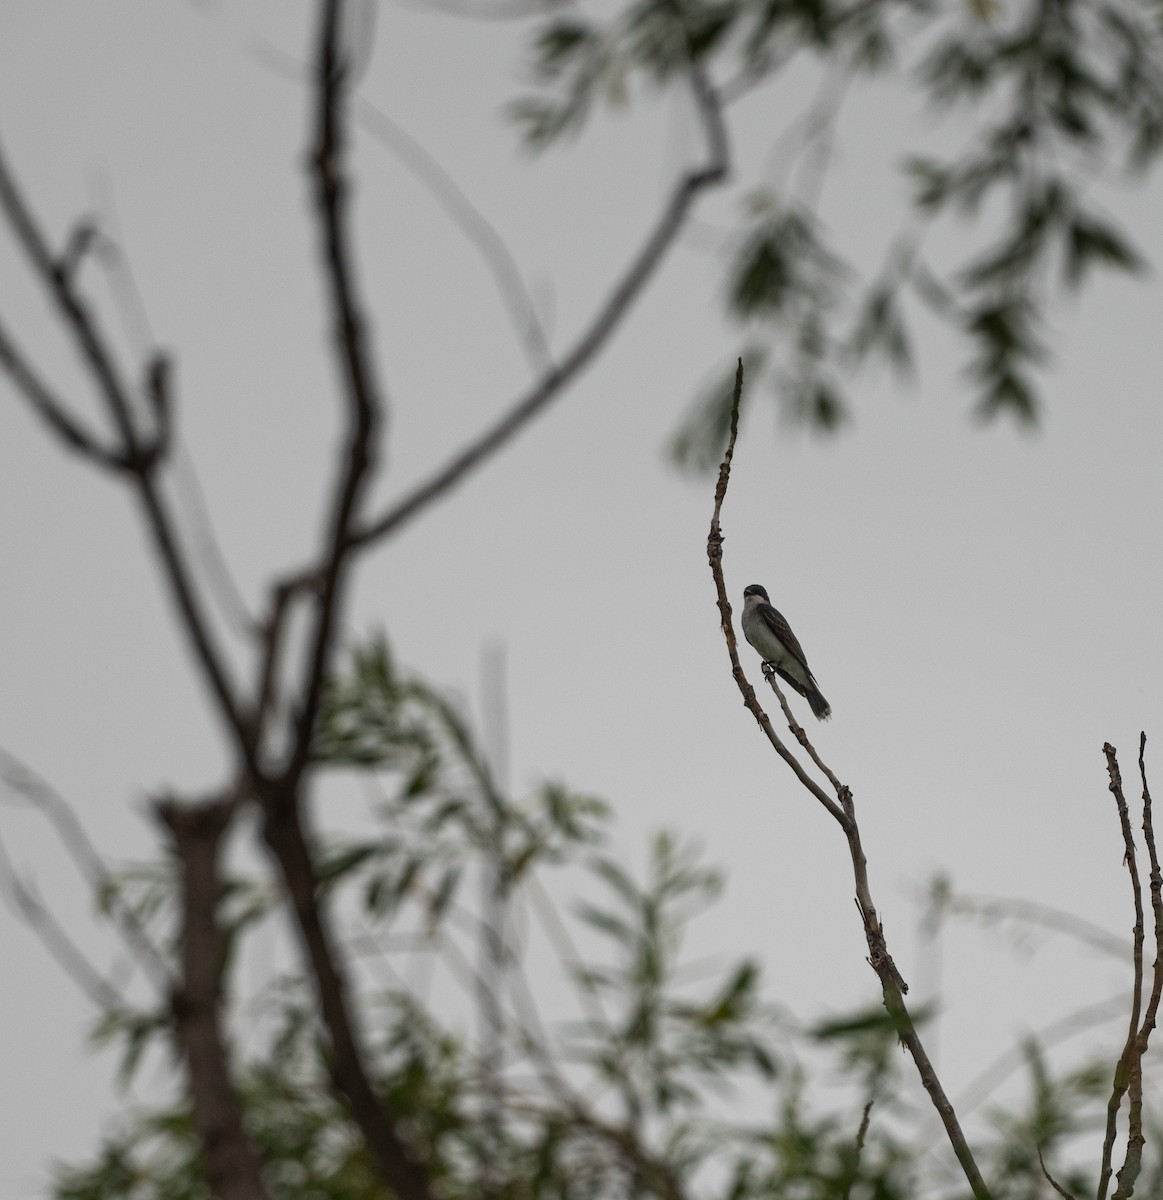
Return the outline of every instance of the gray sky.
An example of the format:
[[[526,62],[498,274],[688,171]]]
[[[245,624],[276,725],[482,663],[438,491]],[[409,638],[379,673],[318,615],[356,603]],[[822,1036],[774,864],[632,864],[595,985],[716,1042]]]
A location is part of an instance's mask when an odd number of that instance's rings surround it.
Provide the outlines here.
[[[1039,899],[1126,932],[1133,917],[1100,747],[1114,741],[1130,778],[1139,729],[1163,748],[1163,654],[1158,631],[1163,296],[1152,277],[1103,280],[1057,311],[1044,421],[1036,433],[974,425],[952,342],[925,323],[919,386],[905,392],[875,374],[857,386],[855,422],[837,439],[819,439],[778,422],[765,397],[747,422],[724,515],[729,590],[761,581],[796,629],[836,715],[815,743],[857,796],[875,893],[901,970],[921,990],[912,890],[942,868],[965,890]],[[402,660],[448,690],[476,698],[482,647],[495,638],[507,645],[513,782],[519,789],[549,775],[604,796],[616,807],[622,853],[641,864],[648,831],[670,825],[700,839],[731,877],[725,901],[692,932],[691,953],[760,954],[771,992],[802,1015],[874,1001],[842,837],[775,759],[743,709],[727,668],[705,553],[712,485],[678,477],[660,451],[696,389],[737,346],[721,317],[721,270],[702,229],[676,252],[597,366],[493,465],[364,563],[349,617],[352,634],[386,625]],[[304,172],[305,94],[254,51],[260,43],[302,56],[313,7],[305,3],[8,1],[0,18],[0,137],[39,214],[59,242],[80,213],[115,214],[157,341],[176,353],[179,424],[233,572],[255,607],[272,572],[311,556],[337,421]],[[204,790],[221,781],[224,761],[128,497],[56,448],[6,386],[0,388],[0,744],[42,771],[66,794],[113,862],[151,852],[145,800],[167,788]],[[502,233],[563,348],[603,296],[698,142],[685,99],[647,100],[536,162],[519,152],[501,106],[519,90],[522,38],[518,25],[471,23],[393,3],[383,6],[363,92],[433,153]],[[506,406],[529,374],[483,262],[409,171],[366,136],[357,142],[359,261],[391,409],[381,500],[398,494]],[[50,1156],[79,1160],[117,1110],[110,1060],[85,1049],[89,1009],[32,936],[0,912],[0,1027],[4,1028],[0,1196],[39,1195]],[[1029,961],[974,929],[956,928],[945,945],[941,1065],[952,1094],[1018,1036],[1120,986],[1130,970],[1053,941]],[[883,87],[852,106],[841,126],[821,213],[860,264],[902,218],[903,192],[891,172],[909,137],[957,145]],[[0,311],[79,410],[96,418],[96,403],[5,236],[0,239]],[[736,187],[699,211],[714,226],[732,219],[805,80],[796,77],[738,112]],[[16,861],[84,937],[87,902],[49,837],[21,813],[1,811],[0,830]],[[1156,189],[1109,198],[1153,262],[1163,261],[1163,216]]]

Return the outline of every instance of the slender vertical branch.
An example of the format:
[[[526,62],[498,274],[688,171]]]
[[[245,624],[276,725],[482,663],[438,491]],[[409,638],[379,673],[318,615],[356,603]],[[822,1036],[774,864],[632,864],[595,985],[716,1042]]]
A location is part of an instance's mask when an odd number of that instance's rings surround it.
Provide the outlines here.
[[[731,663],[732,674],[748,708],[780,757],[785,761],[808,792],[830,813],[844,831],[852,861],[857,905],[862,917],[869,954],[868,960],[881,982],[883,1001],[896,1026],[898,1035],[913,1059],[923,1086],[941,1119],[948,1138],[976,1200],[989,1200],[990,1196],[949,1099],[926,1052],[903,998],[908,989],[888,950],[884,932],[872,900],[864,854],[851,791],[841,785],[838,805],[810,776],[777,734],[741,667],[722,567],[721,511],[725,499],[738,431],[738,417],[743,385],[743,359],[738,364],[727,443],[716,487],[713,514],[707,544],[707,553],[716,588],[721,627]]]
[[[1134,976],[1131,1012],[1127,1038],[1115,1070],[1111,1096],[1108,1102],[1106,1124],[1097,1194],[1098,1200],[1105,1200],[1112,1171],[1112,1158],[1119,1110],[1124,1096],[1141,1070],[1136,1051],[1142,1000],[1143,974],[1144,910],[1134,837],[1115,749],[1109,742],[1103,746],[1109,778],[1109,789],[1114,797],[1124,842],[1124,861],[1131,878],[1135,918],[1133,934],[1133,962]],[[1141,1076],[1137,1082],[1141,1088]]]
[[[320,1014],[329,1039],[329,1065],[333,1084],[349,1108],[385,1181],[401,1200],[432,1200],[423,1163],[405,1144],[393,1118],[374,1089],[366,1067],[366,1056],[352,1017],[347,979],[339,960],[320,899],[313,856],[300,817],[299,804],[265,801],[264,835],[280,867],[307,961],[314,979]]]
[[[1117,1175],[1117,1186],[1112,1200],[1129,1200],[1141,1170],[1142,1153],[1145,1142],[1142,1117],[1142,1061],[1147,1051],[1151,1032],[1155,1027],[1160,998],[1163,993],[1163,879],[1154,835],[1152,805],[1145,769],[1145,733],[1141,733],[1138,761],[1142,786],[1143,820],[1142,826],[1150,864],[1149,883],[1156,945],[1151,990],[1141,1024],[1135,1034],[1128,1078],[1128,1143],[1124,1162]],[[1138,972],[1141,976],[1141,949]]]
[[[244,1129],[241,1105],[231,1080],[228,1049],[221,1021],[223,942],[217,916],[221,887],[218,865],[220,846],[234,807],[228,802],[216,801],[186,807],[169,802],[158,805],[158,816],[169,830],[181,870],[181,945],[182,979],[172,992],[171,1005],[175,1029],[189,1075],[191,1099],[208,1183],[213,1194],[221,1200],[268,1200],[260,1160]]]
[[[870,1099],[864,1107],[854,1144],[854,1152],[851,1170],[844,1182],[842,1196],[842,1200],[849,1200],[851,1193],[851,1188],[859,1173],[859,1165],[870,1123],[874,1100]]]
[[[127,385],[94,315],[75,287],[67,256],[59,263],[32,215],[0,150],[0,207],[48,297],[55,303],[64,325],[71,334],[121,441],[119,451],[105,452],[71,418],[16,353],[10,340],[0,358],[25,396],[66,442],[96,461],[126,474],[132,480],[183,628],[213,696],[219,717],[237,744],[241,756],[253,767],[250,734],[243,720],[227,670],[226,661],[215,640],[172,519],[156,481],[156,471],[168,449],[172,416],[168,374],[163,357],[156,358],[147,372],[147,397],[154,408],[155,428],[147,437],[138,429]]]
[[[334,490],[325,551],[323,556],[297,709],[295,738],[284,781],[293,788],[308,762],[321,693],[335,645],[343,596],[351,562],[351,534],[359,504],[374,468],[378,432],[384,407],[374,377],[365,331],[366,322],[357,298],[349,230],[349,186],[346,172],[349,66],[339,46],[345,8],[342,0],[321,0],[316,73],[316,142],[312,163],[316,210],[323,241],[324,273],[347,414],[346,451]]]

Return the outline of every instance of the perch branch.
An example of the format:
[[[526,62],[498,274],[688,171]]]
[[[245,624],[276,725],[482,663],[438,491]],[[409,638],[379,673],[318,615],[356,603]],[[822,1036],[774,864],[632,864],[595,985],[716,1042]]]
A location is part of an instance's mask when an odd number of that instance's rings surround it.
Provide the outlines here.
[[[1131,879],[1135,918],[1133,933],[1133,960],[1134,978],[1130,1020],[1126,1041],[1115,1070],[1112,1091],[1107,1107],[1107,1114],[1097,1195],[1098,1200],[1105,1200],[1112,1171],[1112,1160],[1118,1113],[1124,1096],[1137,1077],[1141,1088],[1140,1064],[1135,1054],[1142,1003],[1144,924],[1143,899],[1133,832],[1115,749],[1109,742],[1103,746],[1109,778],[1109,789],[1115,799],[1124,845],[1124,861]]]
[[[862,917],[869,954],[868,960],[881,982],[884,1005],[895,1023],[900,1038],[913,1059],[923,1085],[941,1119],[948,1138],[976,1200],[989,1200],[989,1194],[952,1106],[929,1059],[904,1000],[907,987],[889,953],[882,927],[872,900],[852,793],[842,786],[837,804],[809,775],[776,733],[741,668],[722,566],[723,536],[720,523],[738,431],[738,417],[743,385],[743,359],[738,364],[727,445],[716,485],[714,509],[706,549],[716,588],[721,627],[731,663],[732,674],[748,708],[780,757],[786,762],[809,793],[832,815],[846,835],[853,866],[857,905]]]

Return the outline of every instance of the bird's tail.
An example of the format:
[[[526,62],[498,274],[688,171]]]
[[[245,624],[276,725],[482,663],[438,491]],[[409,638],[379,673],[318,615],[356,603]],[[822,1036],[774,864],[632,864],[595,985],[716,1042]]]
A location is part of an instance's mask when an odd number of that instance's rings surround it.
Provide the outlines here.
[[[818,688],[813,687],[805,693],[813,713],[821,721],[828,720],[832,712],[830,705]]]

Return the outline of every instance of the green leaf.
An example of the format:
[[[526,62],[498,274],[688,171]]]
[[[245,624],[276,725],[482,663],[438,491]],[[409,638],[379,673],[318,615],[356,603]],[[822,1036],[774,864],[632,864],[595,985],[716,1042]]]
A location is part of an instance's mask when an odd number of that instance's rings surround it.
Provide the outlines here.
[[[1100,265],[1132,273],[1141,272],[1145,267],[1145,261],[1113,225],[1077,215],[1070,223],[1064,272],[1067,282],[1074,288],[1080,287],[1091,266]]]

